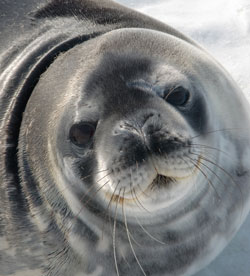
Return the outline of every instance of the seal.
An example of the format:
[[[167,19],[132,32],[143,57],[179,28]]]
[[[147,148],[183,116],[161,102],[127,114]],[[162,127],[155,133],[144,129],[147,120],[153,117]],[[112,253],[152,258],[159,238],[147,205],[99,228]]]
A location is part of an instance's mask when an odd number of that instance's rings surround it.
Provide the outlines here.
[[[250,209],[249,199],[250,133],[246,126],[250,124],[249,106],[240,90],[228,74],[209,54],[193,41],[164,24],[110,1],[72,1],[55,0],[35,7],[34,1],[26,1],[22,7],[15,7],[20,10],[19,26],[14,30],[9,27],[9,35],[1,56],[1,90],[0,205],[0,275],[44,275],[48,276],[113,275],[193,275],[214,259],[230,241],[245,219]],[[1,2],[7,18],[14,9]]]

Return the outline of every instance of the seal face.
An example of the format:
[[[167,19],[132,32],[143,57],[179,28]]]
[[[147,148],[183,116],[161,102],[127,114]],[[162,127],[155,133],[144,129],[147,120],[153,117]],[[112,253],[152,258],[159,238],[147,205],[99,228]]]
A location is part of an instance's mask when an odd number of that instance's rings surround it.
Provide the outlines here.
[[[17,85],[16,93],[6,98],[1,130],[5,135],[1,151],[4,155],[1,160],[2,201],[8,208],[0,213],[0,232],[5,245],[0,249],[5,252],[3,260],[11,259],[12,267],[0,266],[0,275],[29,275],[111,275],[193,275],[213,259],[228,243],[239,228],[249,211],[249,174],[250,132],[239,127],[239,122],[245,125],[249,124],[249,108],[239,89],[224,70],[204,50],[179,34],[152,21],[152,28],[134,24],[141,15],[137,14],[132,25],[127,22],[123,25],[105,26],[105,30],[100,31],[104,24],[90,26],[94,34],[77,36],[66,28],[62,41],[58,37],[54,38],[54,27],[69,23],[80,24],[81,20],[59,18],[73,11],[65,5],[63,15],[57,14],[47,46],[50,52],[41,57],[37,64],[27,67],[27,77],[23,83]],[[26,63],[18,56],[1,75],[6,84]],[[60,4],[58,0],[38,12],[39,18],[49,16],[49,10]],[[44,45],[38,42],[40,35],[34,41],[33,55],[36,51],[40,57]],[[23,113],[17,133],[11,131],[18,123],[17,114]],[[120,8],[118,15],[126,15],[126,9]],[[11,91],[7,84],[1,91]],[[34,81],[35,75],[39,75],[39,80]],[[11,69],[14,63],[18,69]],[[30,62],[30,52],[26,60]],[[90,8],[97,3],[91,2]],[[114,3],[111,7],[118,8]],[[232,114],[233,109],[238,111]]]

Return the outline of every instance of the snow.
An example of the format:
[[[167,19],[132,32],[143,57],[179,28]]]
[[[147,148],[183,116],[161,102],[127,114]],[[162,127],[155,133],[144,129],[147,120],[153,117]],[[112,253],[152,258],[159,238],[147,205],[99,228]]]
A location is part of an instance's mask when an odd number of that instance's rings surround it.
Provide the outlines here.
[[[194,39],[210,52],[229,72],[241,88],[249,102],[250,100],[250,0],[157,0],[118,0],[116,1],[138,10],[168,24]],[[195,276],[250,276],[250,215],[236,236],[227,248],[206,268]]]
[[[250,102],[250,11],[250,0],[170,0],[161,0],[155,1],[151,0],[119,0],[120,3],[138,10],[172,26],[197,41],[213,55],[230,73],[244,92]]]

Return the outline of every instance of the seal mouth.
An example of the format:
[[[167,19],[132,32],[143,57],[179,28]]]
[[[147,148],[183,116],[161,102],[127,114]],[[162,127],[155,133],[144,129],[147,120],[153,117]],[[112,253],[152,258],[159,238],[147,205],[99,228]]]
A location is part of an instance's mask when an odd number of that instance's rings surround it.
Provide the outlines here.
[[[170,176],[165,175],[158,173],[156,175],[154,179],[147,185],[143,185],[131,186],[127,188],[123,187],[124,188],[120,188],[120,190],[119,194],[114,192],[113,194],[108,191],[106,193],[106,197],[109,199],[110,203],[122,204],[125,202],[130,203],[130,204],[138,200],[138,198],[151,198],[150,193],[151,195],[152,191],[159,192],[162,190],[167,191],[171,191],[172,188],[177,185],[179,181],[184,181],[196,174],[199,170],[200,166],[200,162],[201,156],[199,156],[197,160],[196,164],[194,164],[194,167],[188,175]]]
[[[176,178],[165,176],[166,175],[157,174],[157,176],[155,178],[149,186],[147,190],[149,189],[153,190],[159,188],[159,189],[163,188],[167,188],[172,184],[170,183],[174,183],[176,182]]]
[[[177,181],[175,178],[166,176],[159,174],[156,175],[156,176],[150,184],[144,189],[140,186],[133,187],[129,187],[131,188],[126,190],[124,189],[126,188],[120,189],[124,191],[119,194],[113,194],[113,195],[108,192],[106,195],[110,200],[110,201],[114,203],[123,204],[124,202],[131,203],[132,203],[138,200],[138,198],[142,197],[146,198],[150,197],[150,193],[154,190],[167,189],[171,187],[171,185],[175,184]]]

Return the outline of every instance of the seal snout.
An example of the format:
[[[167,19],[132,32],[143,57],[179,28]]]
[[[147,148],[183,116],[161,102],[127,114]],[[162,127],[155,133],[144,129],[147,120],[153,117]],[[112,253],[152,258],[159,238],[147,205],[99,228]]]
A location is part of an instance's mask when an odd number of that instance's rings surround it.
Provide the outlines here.
[[[114,138],[118,144],[121,143],[120,152],[125,155],[128,150],[131,146],[135,148],[135,147],[140,145],[144,150],[146,155],[153,156],[159,156],[168,155],[175,151],[177,151],[181,148],[190,146],[190,141],[188,133],[184,130],[178,132],[172,128],[171,124],[161,119],[161,114],[156,112],[154,113],[150,113],[145,115],[139,120],[124,120],[119,122],[115,127],[113,132]]]
[[[98,156],[99,170],[108,171],[108,176],[104,176],[103,180],[98,183],[101,185],[107,183],[106,188],[108,194],[119,194],[122,188],[125,195],[132,198],[131,191],[136,190],[139,195],[149,188],[167,188],[170,183],[175,183],[177,178],[184,178],[192,174],[193,166],[185,157],[188,153],[190,149],[190,141],[188,132],[184,127],[180,128],[176,127],[171,119],[171,115],[162,117],[159,112],[150,110],[146,112],[137,114],[132,117],[117,121],[112,129],[107,136],[102,138],[102,147],[105,151],[100,151]]]

